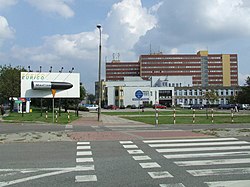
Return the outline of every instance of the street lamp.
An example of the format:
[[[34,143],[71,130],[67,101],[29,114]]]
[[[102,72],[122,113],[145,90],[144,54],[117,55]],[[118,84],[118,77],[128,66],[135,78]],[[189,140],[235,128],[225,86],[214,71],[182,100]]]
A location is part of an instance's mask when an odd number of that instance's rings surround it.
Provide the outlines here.
[[[99,40],[100,38],[99,45],[99,64],[98,79],[99,86],[98,101],[98,121],[100,121],[101,113],[101,90],[102,92],[101,85],[101,25],[99,24],[98,23],[97,27],[99,30],[100,36]]]

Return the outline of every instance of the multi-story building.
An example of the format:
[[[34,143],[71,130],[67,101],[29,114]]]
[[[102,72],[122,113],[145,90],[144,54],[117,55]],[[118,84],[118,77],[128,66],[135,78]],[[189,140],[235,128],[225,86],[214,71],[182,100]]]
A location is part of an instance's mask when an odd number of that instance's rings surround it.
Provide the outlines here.
[[[110,63],[106,63],[106,81],[121,81],[124,77],[131,76],[139,76],[146,80],[153,76],[192,76],[192,82],[193,86],[200,86],[204,87],[211,86],[238,86],[238,63],[237,54],[208,54],[208,51],[200,51],[196,54],[163,54],[161,53],[157,54],[141,55],[138,62],[127,62],[113,61]]]
[[[124,77],[131,76],[139,76],[140,72],[140,67],[139,62],[121,62],[118,60],[114,60],[110,63],[106,63],[106,81],[120,81],[124,80]]]
[[[132,97],[135,91],[140,88],[144,92],[155,94],[149,97],[149,101],[156,103],[158,102],[165,105],[178,105],[182,103],[187,104],[206,104],[204,97],[205,92],[214,91],[218,94],[218,99],[214,104],[225,104],[230,102],[230,97],[235,96],[239,90],[238,81],[238,61],[237,54],[209,54],[208,51],[200,51],[196,54],[161,54],[163,53],[145,55],[141,55],[138,62],[122,62],[118,60],[113,60],[112,62],[106,63],[106,84],[104,93],[105,97],[104,101],[108,104],[114,104],[119,106],[122,104],[134,104],[133,97]],[[161,93],[169,92],[171,90],[171,98],[165,97],[160,97]],[[128,77],[134,77],[134,79],[128,79]],[[141,80],[137,80],[139,76]],[[146,86],[143,84],[150,84],[151,84]],[[162,98],[157,100],[157,97]],[[142,102],[148,102],[147,100]]]

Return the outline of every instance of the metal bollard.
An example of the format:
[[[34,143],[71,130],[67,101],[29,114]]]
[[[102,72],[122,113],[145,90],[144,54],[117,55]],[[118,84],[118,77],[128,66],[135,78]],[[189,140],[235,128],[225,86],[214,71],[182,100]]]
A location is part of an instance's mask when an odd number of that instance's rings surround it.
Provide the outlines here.
[[[70,112],[68,110],[68,124],[70,121]]]
[[[58,121],[58,114],[56,110],[56,124]]]
[[[176,110],[174,108],[173,113],[173,123],[176,124]]]
[[[46,111],[46,115],[45,116],[47,121],[48,117],[48,111]]]
[[[159,118],[158,120],[159,116],[158,109],[155,109],[155,125],[158,125],[159,123]]]
[[[194,125],[195,122],[195,109],[193,109],[193,120],[192,121]]]
[[[214,123],[214,114],[213,109],[211,109],[212,115],[211,113],[212,117],[212,123]]]
[[[234,116],[233,109],[231,109],[231,122],[234,123]]]

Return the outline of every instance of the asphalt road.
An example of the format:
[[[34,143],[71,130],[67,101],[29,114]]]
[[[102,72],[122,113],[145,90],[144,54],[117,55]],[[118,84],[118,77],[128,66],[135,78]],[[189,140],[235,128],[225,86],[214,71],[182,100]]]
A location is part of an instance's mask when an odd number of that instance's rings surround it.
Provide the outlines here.
[[[163,126],[111,124],[107,125],[72,125],[20,124],[0,124],[0,187],[9,186],[53,186],[118,187],[201,187],[205,186],[214,187],[223,186],[227,187],[231,186],[246,187],[250,186],[250,140],[249,136],[237,136],[217,137],[193,133],[192,130],[205,129],[221,129],[225,128],[236,129],[240,128],[245,129],[249,126],[236,124],[230,125],[171,125]],[[14,137],[7,137],[11,134]],[[9,141],[8,138],[14,138]]]
[[[243,186],[249,186],[250,182],[250,143],[236,139],[212,138],[200,139],[179,139],[163,140],[147,140],[121,141],[117,140],[113,141],[51,142],[41,143],[20,143],[0,144],[0,148],[1,152],[0,157],[1,162],[0,171],[0,186],[82,186],[114,187],[121,186],[135,187],[170,186],[200,187],[207,186],[210,181],[210,186],[218,186],[216,180],[222,186],[228,186],[234,183]]]

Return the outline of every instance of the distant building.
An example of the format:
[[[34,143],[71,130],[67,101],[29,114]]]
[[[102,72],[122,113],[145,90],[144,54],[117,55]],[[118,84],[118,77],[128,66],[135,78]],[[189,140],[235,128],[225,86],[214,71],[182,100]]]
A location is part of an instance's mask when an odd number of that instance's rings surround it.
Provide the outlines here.
[[[146,80],[153,76],[192,76],[192,82],[193,86],[200,86],[204,87],[211,86],[224,86],[228,87],[233,86],[238,86],[238,61],[237,54],[208,54],[208,51],[200,51],[196,54],[163,54],[161,53],[157,54],[141,55],[138,62],[123,62],[116,60],[106,63],[106,81],[120,81],[124,79],[124,77],[131,76],[139,76]]]

